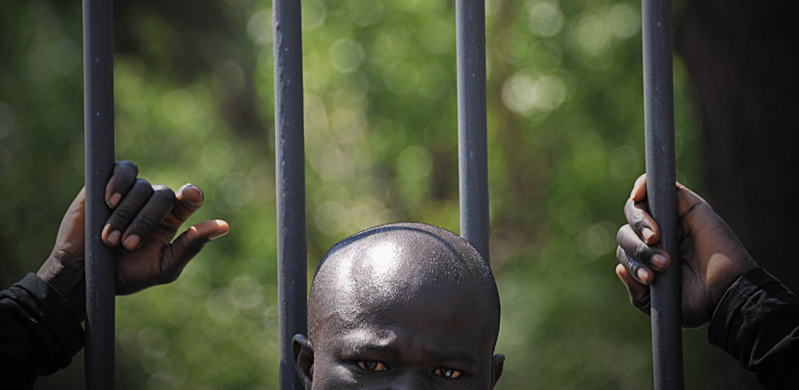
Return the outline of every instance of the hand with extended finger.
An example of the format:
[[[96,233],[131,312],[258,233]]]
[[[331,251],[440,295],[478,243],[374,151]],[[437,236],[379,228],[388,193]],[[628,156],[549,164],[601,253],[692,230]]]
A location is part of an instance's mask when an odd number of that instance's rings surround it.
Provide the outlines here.
[[[134,162],[124,161],[116,164],[112,176],[107,185],[105,195],[106,202],[113,211],[101,233],[105,244],[115,249],[117,266],[116,291],[118,295],[130,294],[155,285],[168,283],[175,280],[188,262],[211,240],[229,232],[229,225],[223,220],[211,220],[193,226],[173,240],[179,228],[203,204],[203,195],[199,188],[190,184],[183,185],[176,193],[166,186],[152,186],[144,179],[137,179],[138,169]],[[79,318],[83,319],[83,303],[85,298],[84,259],[84,243],[85,197],[83,189],[72,203],[62,221],[54,248],[49,258],[38,272],[39,276],[52,285],[67,298]]]
[[[677,195],[679,250],[682,286],[682,323],[685,328],[699,327],[708,323],[721,298],[732,283],[741,275],[757,265],[724,220],[716,214],[707,202],[695,193],[678,183]],[[650,310],[649,285],[656,279],[655,271],[663,271],[672,265],[672,260],[659,242],[661,232],[646,207],[646,175],[642,175],[635,183],[631,196],[625,204],[624,211],[628,223],[620,228],[617,237],[618,245],[617,256],[620,263],[616,267],[616,274],[626,286],[633,306],[648,315]]]

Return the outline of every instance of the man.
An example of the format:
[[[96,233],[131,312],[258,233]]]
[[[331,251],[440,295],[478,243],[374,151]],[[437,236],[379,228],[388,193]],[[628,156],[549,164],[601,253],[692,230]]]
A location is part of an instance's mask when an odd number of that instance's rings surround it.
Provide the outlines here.
[[[748,370],[756,372],[760,383],[769,389],[799,389],[799,342],[799,301],[785,286],[757,265],[724,220],[715,213],[706,201],[690,190],[678,184],[677,197],[679,220],[679,264],[682,276],[682,320],[684,328],[692,328],[710,324],[708,335],[710,342],[732,355]],[[620,263],[616,268],[617,275],[627,287],[633,306],[649,315],[649,286],[656,277],[654,271],[666,270],[673,261],[659,243],[660,231],[646,209],[646,175],[637,179],[624,211],[628,224],[620,228],[617,238],[618,243],[617,256]]]

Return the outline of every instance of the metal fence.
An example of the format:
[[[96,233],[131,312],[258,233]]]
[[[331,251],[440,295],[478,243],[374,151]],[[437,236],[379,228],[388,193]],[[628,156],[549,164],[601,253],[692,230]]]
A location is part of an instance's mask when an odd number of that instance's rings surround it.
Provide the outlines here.
[[[99,234],[110,212],[104,201],[104,188],[114,166],[114,130],[112,0],[83,0],[84,42],[86,226],[86,284],[87,288],[86,381],[88,389],[114,389],[114,294],[115,268],[112,251],[103,245]],[[273,0],[275,95],[276,179],[277,202],[280,389],[303,389],[295,372],[292,360],[291,340],[294,334],[305,334],[307,327],[307,261],[301,17],[301,2],[297,0]],[[489,221],[487,163],[485,0],[456,0],[459,165],[461,233],[489,262]],[[673,259],[677,259],[676,208],[670,0],[643,0],[643,27],[646,139],[649,205],[662,231],[662,241]],[[680,323],[679,267],[675,266],[652,285],[652,318],[655,388],[659,390],[683,389]]]
[[[86,324],[86,350],[85,359],[86,387],[90,390],[113,389],[114,383],[115,299],[115,282],[116,270],[113,250],[103,244],[100,234],[106,221],[110,215],[110,210],[106,204],[104,194],[105,185],[111,176],[115,161],[114,150],[113,32],[112,0],[83,0],[84,85],[85,180],[86,210],[85,230],[86,298],[87,319]]]
[[[650,288],[654,378],[655,390],[680,390],[684,388],[682,351],[681,320],[680,272],[677,231],[677,217],[674,121],[671,8],[671,0],[642,0],[642,24],[646,158],[648,204],[653,216],[661,231],[661,243],[675,262],[666,272],[660,274]]]

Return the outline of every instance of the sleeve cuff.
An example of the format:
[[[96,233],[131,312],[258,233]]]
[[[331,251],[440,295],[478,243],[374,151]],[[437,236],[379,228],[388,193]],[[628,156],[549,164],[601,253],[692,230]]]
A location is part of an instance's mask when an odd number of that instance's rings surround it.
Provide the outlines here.
[[[771,299],[777,299],[784,302],[794,302],[795,298],[790,291],[777,279],[762,268],[757,268],[742,274],[725,293],[718,305],[711,320],[708,333],[709,342],[735,355],[740,343],[742,328],[756,319],[779,315],[767,301]]]
[[[43,315],[43,319],[51,324],[51,329],[56,329],[61,331],[70,353],[74,356],[79,351],[83,348],[84,331],[79,320],[75,316],[69,303],[63,295],[52,286],[35,274],[30,273],[13,286],[24,290],[29,293],[32,299],[35,300]]]

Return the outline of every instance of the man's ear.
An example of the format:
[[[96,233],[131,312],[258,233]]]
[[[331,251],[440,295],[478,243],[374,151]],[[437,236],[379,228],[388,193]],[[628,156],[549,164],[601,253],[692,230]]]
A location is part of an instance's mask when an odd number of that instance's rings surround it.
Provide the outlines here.
[[[505,355],[498,354],[493,356],[492,361],[492,379],[491,388],[492,390],[500,378],[504,370]]]
[[[292,352],[295,369],[299,377],[303,383],[306,390],[311,390],[312,386],[314,366],[314,351],[311,343],[304,335],[298,334],[292,338]]]

